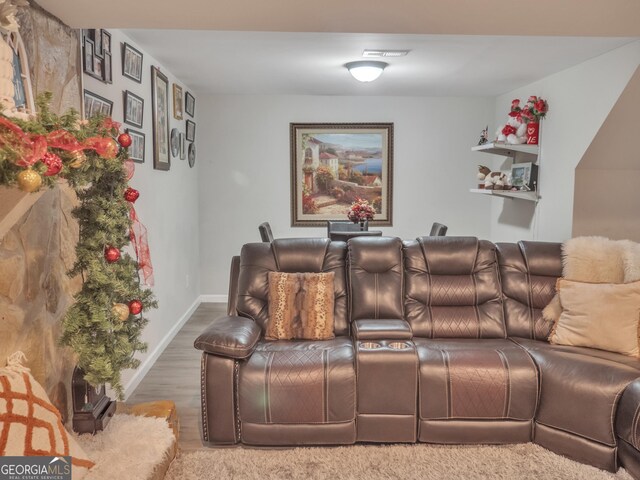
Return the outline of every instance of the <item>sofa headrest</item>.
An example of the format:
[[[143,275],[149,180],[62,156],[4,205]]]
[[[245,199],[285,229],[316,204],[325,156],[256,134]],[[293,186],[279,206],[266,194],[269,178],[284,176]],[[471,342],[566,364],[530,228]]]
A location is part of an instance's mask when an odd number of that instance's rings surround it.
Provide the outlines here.
[[[476,262],[478,253],[479,240],[475,237],[456,237],[426,236],[417,238],[423,252],[426,262],[428,273],[434,275],[469,275],[473,273],[476,266]]]
[[[562,275],[562,266],[561,243],[521,241],[518,244],[526,263],[529,274],[534,275],[548,276],[557,277]]]
[[[399,238],[393,237],[356,237],[349,240],[349,257],[351,265],[357,266],[369,273],[384,273],[396,267],[402,268],[402,242]]]
[[[277,239],[272,242],[271,246],[276,263],[278,271],[285,272],[320,272],[322,271],[326,253],[330,243],[329,238],[293,238],[289,239]]]

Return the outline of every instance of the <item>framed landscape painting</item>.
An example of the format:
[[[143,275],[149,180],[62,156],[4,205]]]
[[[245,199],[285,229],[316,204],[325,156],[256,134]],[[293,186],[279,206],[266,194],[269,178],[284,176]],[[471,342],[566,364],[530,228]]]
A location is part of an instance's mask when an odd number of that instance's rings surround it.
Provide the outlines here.
[[[292,226],[324,226],[328,220],[347,220],[347,213],[352,203],[358,199],[367,200],[377,212],[370,225],[392,225],[393,133],[393,123],[290,123],[291,162],[291,208]]]
[[[152,65],[151,70],[152,100],[152,115],[154,168],[160,170],[169,170],[170,166],[170,160],[169,107],[170,103],[169,92],[169,82],[167,77],[156,67]]]

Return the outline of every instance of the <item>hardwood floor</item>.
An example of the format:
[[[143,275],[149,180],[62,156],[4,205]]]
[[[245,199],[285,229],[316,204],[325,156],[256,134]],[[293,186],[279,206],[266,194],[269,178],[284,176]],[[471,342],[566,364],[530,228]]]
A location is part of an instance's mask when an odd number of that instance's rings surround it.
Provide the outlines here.
[[[166,399],[175,401],[180,424],[178,448],[183,451],[194,450],[202,448],[200,417],[200,364],[201,352],[192,347],[194,340],[213,319],[226,314],[226,304],[202,303],[196,311],[174,338],[127,401],[126,404],[131,404]]]

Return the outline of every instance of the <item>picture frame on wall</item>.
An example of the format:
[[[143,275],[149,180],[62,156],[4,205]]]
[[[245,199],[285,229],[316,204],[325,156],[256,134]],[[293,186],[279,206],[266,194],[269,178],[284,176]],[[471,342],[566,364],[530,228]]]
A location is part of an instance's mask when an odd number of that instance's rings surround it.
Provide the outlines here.
[[[195,143],[190,143],[188,149],[188,163],[190,168],[193,168],[195,164],[196,158],[196,148]]]
[[[109,52],[105,52],[104,59],[104,81],[107,83],[111,84],[112,82],[112,54]]]
[[[183,92],[182,87],[174,83],[173,86],[173,115],[175,119],[179,120],[183,120]]]
[[[83,64],[83,69],[84,73],[105,83],[112,83],[113,79],[112,70],[111,41],[111,35],[108,31],[101,29],[82,29],[81,41]]]
[[[172,130],[171,128],[170,139],[170,144],[171,154],[173,158],[177,158],[179,155],[180,148],[180,144],[179,133],[177,128],[173,128]]]
[[[122,44],[122,75],[138,83],[142,83],[143,61],[143,53],[124,41]]]
[[[142,128],[143,124],[144,108],[144,100],[140,97],[127,90],[123,91],[124,103],[124,122],[135,127]]]
[[[89,119],[98,115],[109,117],[112,115],[113,105],[112,101],[85,89],[83,93],[83,98],[84,118]]]
[[[83,42],[83,71],[90,75],[94,75],[94,42],[86,35]]]
[[[180,159],[185,161],[186,157],[187,151],[185,134],[181,132],[179,134],[180,154]]]
[[[195,98],[191,93],[187,91],[185,94],[185,110],[186,114],[193,118],[195,115]]]
[[[160,170],[170,170],[170,146],[169,141],[170,137],[169,128],[169,82],[167,76],[162,73],[159,68],[151,66],[152,109],[154,168]]]
[[[137,163],[144,163],[145,159],[145,143],[146,139],[144,133],[128,129],[127,131],[131,137],[132,143],[128,150],[129,158]]]
[[[189,142],[194,142],[195,140],[195,135],[196,125],[193,121],[187,120],[186,121],[186,140]]]
[[[393,151],[394,123],[290,123],[291,226],[324,226],[328,220],[347,220],[347,213],[353,201],[359,198],[367,200],[377,213],[370,225],[392,225]]]

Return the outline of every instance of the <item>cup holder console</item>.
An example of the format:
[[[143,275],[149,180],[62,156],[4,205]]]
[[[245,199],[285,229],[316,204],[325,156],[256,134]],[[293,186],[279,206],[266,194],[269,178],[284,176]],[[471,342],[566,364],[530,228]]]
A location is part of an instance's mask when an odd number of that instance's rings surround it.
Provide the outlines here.
[[[382,346],[380,343],[368,341],[366,342],[361,342],[360,344],[360,348],[370,350],[381,348]]]
[[[405,342],[392,342],[388,344],[388,347],[395,350],[402,350],[410,348],[410,345]]]

